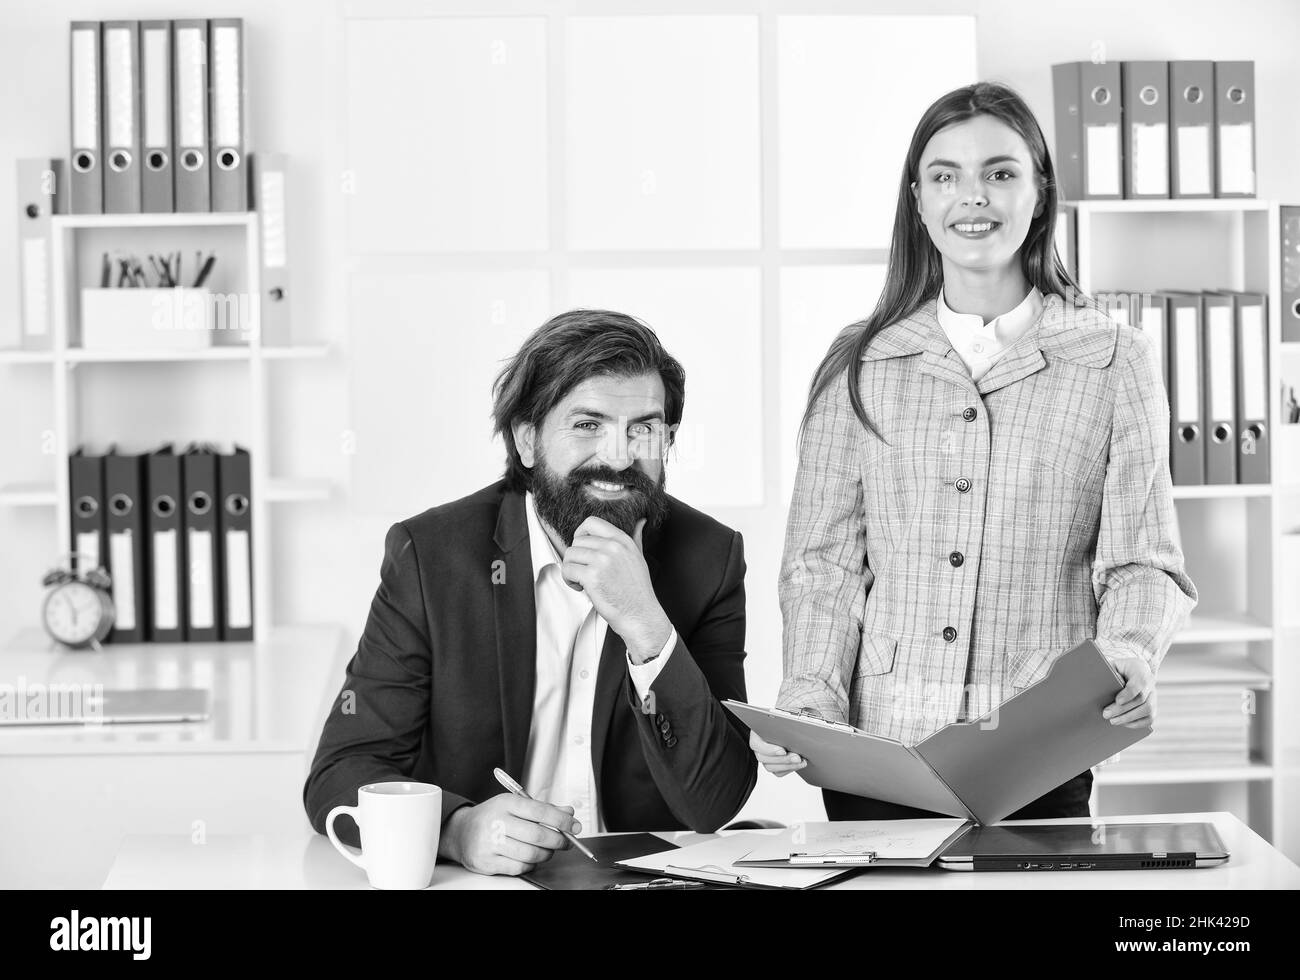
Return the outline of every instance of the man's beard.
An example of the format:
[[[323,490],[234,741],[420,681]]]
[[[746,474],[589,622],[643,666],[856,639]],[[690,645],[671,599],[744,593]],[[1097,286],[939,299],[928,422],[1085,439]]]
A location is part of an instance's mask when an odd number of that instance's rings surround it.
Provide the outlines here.
[[[572,544],[575,531],[590,516],[600,517],[632,537],[637,522],[643,517],[647,519],[647,527],[657,527],[666,519],[668,511],[667,495],[665,491],[666,474],[662,469],[657,483],[634,465],[620,471],[598,464],[577,468],[562,478],[550,468],[539,450],[532,471],[532,491],[539,516],[560,535],[567,546]],[[619,499],[600,499],[589,492],[587,482],[594,481],[626,487],[627,493]]]

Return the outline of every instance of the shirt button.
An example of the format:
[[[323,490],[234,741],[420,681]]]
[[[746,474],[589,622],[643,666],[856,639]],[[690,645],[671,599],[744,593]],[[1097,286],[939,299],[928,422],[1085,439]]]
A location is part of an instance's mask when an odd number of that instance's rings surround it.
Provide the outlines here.
[[[982,353],[984,349],[982,344],[977,343],[973,345],[973,349],[975,353]]]
[[[574,744],[580,745],[583,744],[584,740],[583,736],[579,735],[575,736],[573,740]]]
[[[960,567],[964,562],[964,557],[960,551],[953,551],[949,556],[949,561],[953,567]]]
[[[965,421],[969,422],[975,420],[978,414],[976,409],[972,407],[968,407],[963,411],[962,416]]]
[[[971,488],[971,481],[968,479],[963,477],[958,479],[955,484],[957,490],[962,493],[968,492]]]
[[[950,642],[955,641],[957,633],[954,627],[949,626],[944,628],[942,635],[945,641]]]
[[[589,676],[589,671],[584,669],[580,671],[580,679],[587,679]]]

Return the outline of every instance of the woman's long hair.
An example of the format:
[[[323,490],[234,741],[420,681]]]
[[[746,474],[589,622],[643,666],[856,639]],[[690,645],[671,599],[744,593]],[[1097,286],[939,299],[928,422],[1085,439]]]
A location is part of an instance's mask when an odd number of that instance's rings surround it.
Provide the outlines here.
[[[920,158],[930,139],[940,130],[982,114],[1001,120],[1025,140],[1044,201],[1040,214],[1033,219],[1019,254],[1026,279],[1044,294],[1055,293],[1067,298],[1067,302],[1090,304],[1056,253],[1054,239],[1058,199],[1054,168],[1041,128],[1028,106],[1012,88],[996,83],[981,82],[946,93],[927,109],[914,131],[901,176],[884,289],[873,312],[865,319],[846,327],[837,337],[814,375],[801,428],[802,432],[819,397],[847,370],[848,394],[855,414],[872,433],[883,439],[868,418],[860,392],[861,358],[872,338],[884,328],[916,311],[922,304],[938,295],[943,283],[941,256],[917,211],[910,184],[920,180]]]

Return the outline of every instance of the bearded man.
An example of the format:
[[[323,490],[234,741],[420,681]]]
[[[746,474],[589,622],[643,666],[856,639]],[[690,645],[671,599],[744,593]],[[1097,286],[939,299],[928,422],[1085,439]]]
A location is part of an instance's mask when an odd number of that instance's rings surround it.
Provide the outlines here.
[[[755,783],[756,765],[745,728],[719,701],[744,700],[745,568],[742,535],[665,493],[665,461],[684,412],[685,372],[648,327],[623,313],[577,309],[555,317],[534,332],[496,378],[492,418],[508,455],[503,479],[467,497],[433,508],[389,528],[377,592],[338,701],[329,713],[303,794],[307,814],[319,834],[332,807],[355,804],[360,786],[391,779],[430,782],[442,788],[440,855],[484,874],[525,874],[570,845],[560,832],[717,830],[743,806]],[[532,800],[502,792],[493,771],[498,767],[521,784]],[[356,825],[344,814],[334,827],[341,840],[357,845]]]

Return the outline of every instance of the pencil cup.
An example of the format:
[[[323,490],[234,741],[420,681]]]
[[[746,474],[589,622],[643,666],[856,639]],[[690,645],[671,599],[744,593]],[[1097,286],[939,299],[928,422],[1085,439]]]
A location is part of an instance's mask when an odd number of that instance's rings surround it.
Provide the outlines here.
[[[337,805],[328,814],[325,824],[329,840],[343,856],[366,872],[372,888],[388,890],[424,889],[430,884],[436,862],[440,834],[442,789],[428,783],[393,781],[364,785],[358,792],[358,806]],[[334,831],[334,820],[343,812],[352,816],[360,830],[361,852],[360,857],[340,842]]]
[[[206,289],[179,288],[88,288],[81,289],[81,348],[87,350],[197,350],[213,345],[214,305],[211,292]]]

